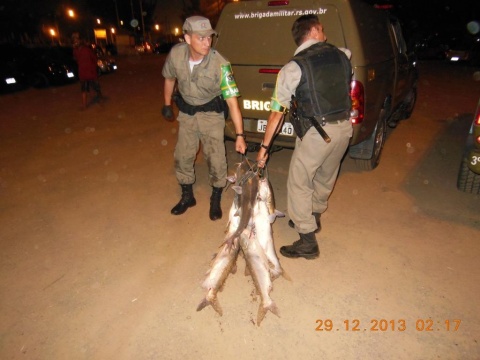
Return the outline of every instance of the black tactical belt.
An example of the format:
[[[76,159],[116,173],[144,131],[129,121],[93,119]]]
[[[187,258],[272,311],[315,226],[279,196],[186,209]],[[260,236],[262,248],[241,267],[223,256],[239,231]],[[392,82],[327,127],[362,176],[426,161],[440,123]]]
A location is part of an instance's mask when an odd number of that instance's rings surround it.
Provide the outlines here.
[[[350,115],[348,111],[343,111],[339,113],[322,116],[315,116],[315,118],[322,126],[326,123],[339,123],[348,120]]]
[[[192,116],[199,112],[207,112],[211,111],[219,113],[225,112],[228,109],[225,100],[223,100],[221,96],[218,96],[213,99],[205,104],[197,106],[191,105],[186,102],[178,92],[173,95],[173,99],[180,111],[187,114]]]

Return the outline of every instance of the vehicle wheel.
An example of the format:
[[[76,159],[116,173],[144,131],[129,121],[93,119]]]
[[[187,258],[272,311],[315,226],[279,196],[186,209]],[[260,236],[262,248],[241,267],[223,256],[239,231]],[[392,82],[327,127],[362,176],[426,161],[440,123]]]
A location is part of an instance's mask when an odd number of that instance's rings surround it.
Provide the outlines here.
[[[372,170],[378,166],[380,159],[381,152],[383,148],[385,142],[387,129],[386,112],[383,108],[380,114],[380,118],[373,133],[371,137],[367,142],[372,144],[368,144],[372,147],[372,157],[369,159],[355,159],[356,166],[362,170]]]
[[[406,119],[410,118],[415,106],[417,98],[417,89],[415,86],[410,92],[405,99],[403,104],[402,105],[402,110],[401,119]]]
[[[461,191],[476,194],[480,194],[480,175],[475,173],[469,169],[467,162],[463,159],[461,163],[458,175],[457,182],[457,188]]]

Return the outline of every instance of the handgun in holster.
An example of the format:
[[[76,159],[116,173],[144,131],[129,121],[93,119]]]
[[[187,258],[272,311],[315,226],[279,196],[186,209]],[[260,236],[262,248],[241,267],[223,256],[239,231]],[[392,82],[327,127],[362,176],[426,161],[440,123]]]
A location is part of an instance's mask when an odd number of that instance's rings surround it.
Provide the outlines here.
[[[301,120],[299,119],[297,110],[298,110],[296,98],[292,95],[290,106],[290,121],[292,124],[297,135],[302,139],[305,134],[306,130],[304,130],[300,123]],[[314,127],[324,140],[325,142],[330,143],[331,139],[318,121],[313,117],[309,117],[305,119],[308,119],[313,127]]]

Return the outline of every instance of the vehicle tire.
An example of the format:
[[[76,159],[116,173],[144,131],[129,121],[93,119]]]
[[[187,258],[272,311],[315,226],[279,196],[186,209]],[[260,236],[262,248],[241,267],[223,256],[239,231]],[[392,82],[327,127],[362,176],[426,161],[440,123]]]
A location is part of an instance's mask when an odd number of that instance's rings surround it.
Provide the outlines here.
[[[459,190],[467,193],[480,194],[480,175],[475,173],[469,169],[467,162],[464,158],[461,163],[458,175],[457,182],[457,187]]]
[[[417,97],[417,89],[418,88],[414,87],[410,90],[410,92],[406,97],[402,105],[402,112],[400,116],[401,120],[405,119],[409,119],[414,109],[416,103]]]
[[[386,113],[385,109],[382,109],[375,130],[372,134],[370,139],[367,141],[369,146],[372,146],[372,155],[370,159],[355,159],[356,166],[360,169],[369,171],[375,169],[378,165],[380,160],[380,156],[386,139],[387,125]]]

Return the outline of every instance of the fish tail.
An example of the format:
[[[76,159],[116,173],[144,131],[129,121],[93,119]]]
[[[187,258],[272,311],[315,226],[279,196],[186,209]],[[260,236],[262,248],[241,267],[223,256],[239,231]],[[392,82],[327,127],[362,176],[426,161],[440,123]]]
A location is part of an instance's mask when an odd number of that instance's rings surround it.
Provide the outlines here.
[[[260,325],[266,314],[269,311],[276,315],[276,316],[280,317],[278,308],[277,307],[274,301],[272,299],[272,301],[268,306],[264,306],[261,304],[260,304],[257,315],[257,326],[261,326]]]
[[[262,304],[260,304],[257,315],[257,326],[260,326],[261,322],[264,318],[266,314],[267,310],[264,308],[263,308]]]
[[[210,305],[221,317],[223,315],[223,311],[217,299],[211,300],[211,301],[206,298],[208,297],[205,297],[200,303],[197,307],[197,311],[200,311],[206,307]]]

